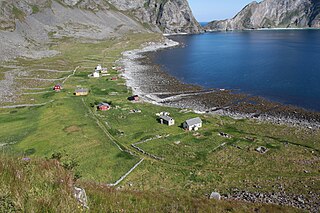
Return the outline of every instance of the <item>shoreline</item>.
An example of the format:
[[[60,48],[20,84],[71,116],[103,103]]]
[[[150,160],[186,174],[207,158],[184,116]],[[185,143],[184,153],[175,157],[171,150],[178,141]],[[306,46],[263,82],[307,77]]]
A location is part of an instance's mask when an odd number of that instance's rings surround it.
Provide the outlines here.
[[[265,28],[247,29],[231,29],[227,30],[209,29],[205,29],[206,34],[207,33],[222,32],[233,32],[250,31],[286,31],[295,30],[299,31],[304,30],[320,30],[320,28],[313,28],[309,27],[301,28],[280,28],[274,27],[276,28]]]
[[[287,125],[297,127],[304,127],[310,129],[320,129],[320,113],[310,111],[297,107],[273,102],[257,96],[251,96],[247,94],[237,94],[227,90],[222,90],[216,89],[206,90],[198,86],[183,83],[172,76],[165,72],[161,66],[153,64],[151,55],[158,51],[163,49],[176,47],[182,44],[165,37],[164,41],[156,43],[153,42],[145,44],[142,48],[123,52],[122,58],[116,62],[125,68],[122,74],[126,81],[126,86],[132,90],[133,94],[138,95],[146,102],[158,105],[186,109],[191,109],[196,113],[201,114],[205,113],[231,117],[235,119],[249,119],[261,122],[270,122],[274,124]]]

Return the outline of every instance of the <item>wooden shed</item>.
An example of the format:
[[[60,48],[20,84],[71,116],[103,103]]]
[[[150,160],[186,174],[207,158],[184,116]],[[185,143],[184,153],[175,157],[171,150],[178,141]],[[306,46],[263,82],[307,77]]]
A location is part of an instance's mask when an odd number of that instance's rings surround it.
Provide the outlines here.
[[[173,124],[175,123],[174,119],[166,115],[161,115],[159,118],[159,120],[161,124],[165,124],[169,126],[175,125]]]
[[[75,96],[84,96],[88,95],[89,91],[89,89],[83,88],[79,89],[76,89],[74,93]]]
[[[62,89],[62,85],[60,84],[56,84],[53,88],[53,90],[58,92]]]
[[[98,103],[97,109],[98,107],[98,110],[102,111],[106,111],[110,110],[111,106],[107,103],[103,103],[103,102],[99,104]]]

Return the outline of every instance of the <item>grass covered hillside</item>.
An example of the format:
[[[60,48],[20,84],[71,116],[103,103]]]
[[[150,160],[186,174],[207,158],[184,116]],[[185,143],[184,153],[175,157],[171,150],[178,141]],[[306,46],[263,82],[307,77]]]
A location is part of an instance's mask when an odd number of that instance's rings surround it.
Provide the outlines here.
[[[175,196],[171,194],[117,190],[101,185],[88,182],[75,182],[75,178],[70,170],[65,169],[59,161],[55,160],[46,160],[35,158],[8,157],[0,155],[0,212],[138,212],[190,212],[194,211],[203,212],[245,212],[257,210],[261,210],[261,212],[272,212],[276,211],[287,212],[298,212],[297,210],[274,206],[257,204],[253,205],[237,202],[220,201],[220,202],[204,199],[194,199],[188,196]],[[76,200],[73,196],[73,185],[80,185],[86,189],[90,210],[83,208]]]
[[[297,212],[316,209],[319,202],[320,180],[320,134],[319,130],[285,126],[243,119],[235,119],[207,114],[197,114],[192,111],[153,105],[142,101],[131,102],[126,99],[133,94],[126,86],[120,72],[113,68],[123,51],[139,48],[145,42],[162,41],[162,35],[133,33],[122,37],[97,42],[76,40],[67,38],[52,43],[50,49],[61,53],[53,57],[34,60],[23,58],[0,64],[0,77],[9,70],[20,74],[15,77],[16,84],[20,85],[15,103],[2,104],[0,111],[0,145],[2,153],[0,163],[0,209],[27,212],[73,212],[81,210],[73,196],[73,186],[80,186],[87,191],[89,211],[96,212],[232,212]],[[198,132],[186,131],[181,128],[181,123],[190,118],[199,117],[203,120],[203,126]],[[156,113],[168,111],[177,123],[171,127],[158,123]],[[98,78],[88,78],[97,64],[107,68],[109,75]],[[89,96],[77,97],[73,94],[76,88],[89,88]],[[96,105],[101,102],[107,102],[112,106],[109,111],[97,111]],[[207,199],[212,191],[219,192],[223,197],[223,201],[214,201]],[[57,83],[63,83],[62,92],[53,92],[52,87]],[[263,155],[255,150],[262,146],[269,150]],[[282,207],[269,204],[253,203],[258,202],[282,204]],[[304,210],[293,208],[288,205],[303,208]],[[234,200],[245,200],[251,202],[239,202]],[[21,158],[31,158],[27,162]]]

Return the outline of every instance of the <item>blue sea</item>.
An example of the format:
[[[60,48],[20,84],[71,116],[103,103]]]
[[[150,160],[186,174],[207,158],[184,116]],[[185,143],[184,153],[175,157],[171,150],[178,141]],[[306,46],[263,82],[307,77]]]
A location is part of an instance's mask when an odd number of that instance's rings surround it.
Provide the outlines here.
[[[267,99],[285,104],[289,104],[317,111],[320,111],[320,30],[266,30],[262,31],[224,32],[207,33],[199,35],[177,36],[171,38],[180,42],[185,46],[176,48],[159,51],[155,54],[154,62],[161,65],[166,71],[180,80],[185,83],[195,84],[207,88],[221,88],[263,97]]]

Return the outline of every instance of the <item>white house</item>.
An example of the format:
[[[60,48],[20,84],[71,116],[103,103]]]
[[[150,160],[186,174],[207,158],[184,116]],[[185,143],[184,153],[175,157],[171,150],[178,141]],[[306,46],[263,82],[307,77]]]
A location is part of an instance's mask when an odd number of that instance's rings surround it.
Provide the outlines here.
[[[94,71],[92,75],[94,78],[99,78],[100,77],[100,73],[98,71]]]
[[[194,130],[196,131],[200,128],[202,127],[202,121],[199,117],[195,117],[197,118],[194,118],[187,120],[183,123],[183,128],[190,131]]]
[[[102,66],[99,64],[98,64],[95,70],[99,72],[102,70]]]
[[[174,119],[166,115],[161,115],[159,118],[161,124],[168,124],[166,125],[170,126],[174,125],[175,122]]]

